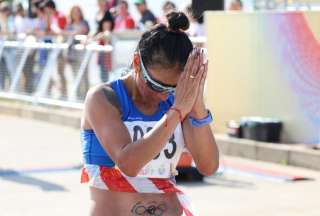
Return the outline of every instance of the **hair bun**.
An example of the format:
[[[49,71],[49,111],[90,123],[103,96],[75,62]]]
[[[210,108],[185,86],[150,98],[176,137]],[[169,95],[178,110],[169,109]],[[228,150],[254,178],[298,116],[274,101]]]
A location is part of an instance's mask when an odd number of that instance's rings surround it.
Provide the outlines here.
[[[182,12],[172,12],[166,15],[166,16],[168,20],[168,28],[173,31],[186,31],[189,27],[190,24],[188,19],[186,15]]]

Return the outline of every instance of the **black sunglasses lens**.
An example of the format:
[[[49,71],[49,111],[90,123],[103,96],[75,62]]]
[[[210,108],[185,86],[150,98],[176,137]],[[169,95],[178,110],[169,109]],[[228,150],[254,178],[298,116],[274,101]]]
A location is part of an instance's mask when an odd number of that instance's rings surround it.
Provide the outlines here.
[[[147,80],[147,85],[153,90],[160,93],[167,91],[166,90],[160,87],[155,85],[152,83],[148,81]]]

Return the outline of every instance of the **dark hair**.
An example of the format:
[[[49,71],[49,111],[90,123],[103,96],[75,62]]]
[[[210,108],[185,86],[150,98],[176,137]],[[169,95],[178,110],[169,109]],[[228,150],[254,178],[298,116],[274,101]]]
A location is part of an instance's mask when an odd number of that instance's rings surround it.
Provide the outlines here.
[[[44,6],[42,2],[41,1],[37,1],[33,3],[33,6],[38,9],[43,9],[43,5]]]
[[[122,0],[118,3],[120,4],[124,4],[126,7],[127,9],[129,7],[128,2],[126,0]]]
[[[48,0],[50,1],[45,2],[45,7],[52,8],[50,9],[56,10],[56,5],[54,1],[52,0]]]
[[[144,64],[147,67],[161,65],[161,67],[168,68],[177,67],[181,70],[183,69],[187,61],[189,55],[193,48],[192,43],[187,35],[184,31],[189,28],[189,21],[185,14],[181,12],[172,12],[167,14],[168,26],[161,24],[156,25],[154,28],[144,33],[141,38],[138,44],[137,51],[139,51]]]
[[[113,16],[112,15],[110,11],[108,10],[106,10],[104,15],[102,19],[98,22],[98,26],[97,33],[102,32],[103,30],[103,26],[104,22],[110,22],[111,24],[111,32],[114,28],[114,24],[115,25]]]

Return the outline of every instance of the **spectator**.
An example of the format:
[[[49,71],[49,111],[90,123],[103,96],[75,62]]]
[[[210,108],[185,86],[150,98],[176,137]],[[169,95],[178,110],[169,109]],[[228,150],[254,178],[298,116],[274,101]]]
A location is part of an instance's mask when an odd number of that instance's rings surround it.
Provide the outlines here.
[[[96,22],[98,26],[100,22],[104,17],[107,10],[114,18],[116,15],[116,9],[118,2],[117,0],[97,0],[98,10],[97,14],[96,15]]]
[[[55,3],[53,0],[49,0],[49,1],[44,2],[44,11],[46,16],[48,16],[48,23],[47,34],[53,35],[57,35],[61,34],[64,30],[67,24],[67,20],[65,16],[61,13],[57,11]],[[60,81],[60,89],[61,93],[60,98],[66,98],[67,96],[67,84],[64,72],[65,60],[65,59],[61,53],[60,53],[58,57],[58,73]],[[53,86],[53,81],[51,80],[49,87],[48,93],[49,95],[51,94],[51,90]],[[45,40],[45,42],[52,42],[52,38],[48,38],[48,36]]]
[[[80,7],[78,6],[73,6],[70,11],[70,17],[69,22],[66,28],[67,32],[72,35],[87,35],[89,32],[89,26],[88,22],[84,19],[83,13]]]
[[[48,0],[50,1],[45,2],[44,8],[45,14],[47,14],[49,16],[50,32],[54,34],[58,34],[62,32],[65,28],[67,23],[67,19],[66,18],[63,14],[58,11],[57,11],[55,2],[52,0]]]
[[[4,1],[0,3],[0,29],[2,34],[8,35],[12,35],[15,31],[14,21],[14,17],[11,9],[9,4],[5,1]]]
[[[21,3],[16,6],[14,22],[15,28],[15,33],[19,34],[24,33],[26,33],[30,28],[30,23],[28,18],[26,17],[24,9]]]
[[[149,28],[157,23],[157,22],[156,18],[152,12],[148,9],[147,4],[145,0],[134,0],[134,3],[141,16],[140,22],[139,24],[139,28],[142,29]]]
[[[0,90],[5,88],[9,85],[6,85],[11,82],[14,76],[16,69],[16,65],[15,61],[16,55],[16,50],[12,49],[4,49],[2,53],[2,55],[0,59]],[[14,17],[11,9],[9,4],[5,1],[0,3],[0,24],[1,36],[2,34],[4,40],[13,39],[15,39],[14,34],[15,31],[14,26]]]
[[[130,29],[132,29],[136,26],[135,25],[133,18],[130,15],[128,11],[128,5],[127,1],[120,1],[119,5],[117,7],[117,15],[115,21],[115,26],[114,31],[122,31]]]
[[[30,28],[29,33],[34,33],[39,41],[44,41],[44,43],[47,39],[48,41],[52,42],[51,38],[46,39],[46,33],[49,32],[49,20],[48,22],[49,17],[44,13],[44,4],[42,4],[42,0],[38,0],[40,1],[33,1],[32,8],[31,7],[32,13],[32,18],[30,21],[32,24],[32,28]],[[35,54],[35,59],[33,71],[33,88],[37,87],[42,74],[42,73],[44,69],[47,62],[48,54],[48,50],[46,49],[36,49],[38,50],[34,50]]]
[[[166,15],[171,12],[176,11],[176,6],[173,2],[169,1],[166,1],[163,5],[162,9],[163,13],[163,15],[159,18],[159,22],[165,24],[167,23],[167,19]]]
[[[74,37],[76,35],[87,35],[89,32],[89,27],[88,23],[84,18],[83,13],[80,7],[78,6],[73,6],[70,11],[69,23],[68,24],[66,28],[66,32],[70,37],[69,36],[69,41],[70,45],[68,50],[67,57],[68,61],[71,65],[72,70],[75,78],[78,75],[77,72],[81,72],[79,70],[84,57],[84,50],[76,50],[74,46],[80,42],[76,41]],[[84,73],[77,91],[77,97],[83,99],[89,87],[88,70],[87,65],[84,72]]]
[[[186,9],[186,13],[190,21],[190,26],[187,32],[188,35],[191,36],[196,37],[205,36],[205,30],[203,22],[204,22],[203,17],[203,15],[202,15],[199,17],[195,17],[192,8],[190,4]]]
[[[112,17],[111,13],[107,10],[104,15],[104,16],[98,25],[98,31],[95,37],[96,37],[99,43],[99,45],[106,45],[111,43],[110,33],[113,31],[115,25],[113,15]],[[111,61],[111,53],[107,53],[103,51],[100,51],[98,55],[98,63],[100,70],[100,77],[102,82],[107,82],[109,79],[109,74],[112,68]]]
[[[241,0],[232,0],[232,1],[229,6],[229,10],[234,11],[242,11],[243,9],[243,4]]]
[[[45,14],[44,9],[44,3],[43,5],[41,0],[40,1],[34,2],[32,6],[32,11],[34,15],[33,22],[33,31],[37,36],[38,37],[43,37],[49,30],[49,17]]]
[[[106,1],[104,0],[97,0],[98,12],[97,12],[95,20],[96,20],[97,25],[99,25],[99,24],[103,18],[105,14],[106,10]]]
[[[29,51],[29,52],[24,65],[23,68],[22,90],[26,93],[32,93],[34,90],[34,66],[36,53],[37,52],[33,49]],[[16,33],[18,37],[16,38],[20,39],[24,39],[25,35],[26,34],[32,32],[33,27],[34,28],[33,24],[29,18],[25,16],[25,11],[22,5],[23,4],[18,4],[15,9],[15,33]],[[22,38],[19,36],[23,36]]]
[[[43,4],[42,0],[40,0],[33,3],[32,10],[34,14],[34,18],[32,19],[33,25],[33,27],[32,32],[36,35],[38,40],[40,41],[47,42],[52,42],[52,37],[48,35],[46,35],[50,33],[50,24],[49,20],[50,18],[48,14],[45,14],[45,10],[44,9],[45,5]],[[40,57],[39,60],[40,66],[44,66],[46,62],[47,54],[48,53],[46,49],[41,50],[41,48],[39,52]]]
[[[114,27],[115,24],[114,19],[111,13],[107,10],[106,12],[105,10],[105,13],[103,17],[98,24],[98,29],[97,34],[102,33],[106,31],[111,32],[113,31]]]

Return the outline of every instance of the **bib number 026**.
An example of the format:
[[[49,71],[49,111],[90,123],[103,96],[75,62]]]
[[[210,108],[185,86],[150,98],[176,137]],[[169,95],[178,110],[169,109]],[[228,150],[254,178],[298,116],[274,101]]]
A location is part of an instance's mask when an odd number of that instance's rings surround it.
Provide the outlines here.
[[[174,139],[175,139],[174,134],[173,134],[169,140],[169,142],[172,146],[171,152],[168,148],[167,150],[167,148],[163,150],[163,152],[166,158],[169,159],[173,158],[174,155],[177,149],[177,145]],[[153,127],[148,127],[146,132],[144,132],[142,128],[139,126],[137,125],[133,127],[133,140],[134,142],[143,137],[145,133],[149,132],[152,128]],[[160,156],[161,152],[154,158],[154,160],[158,158]]]

